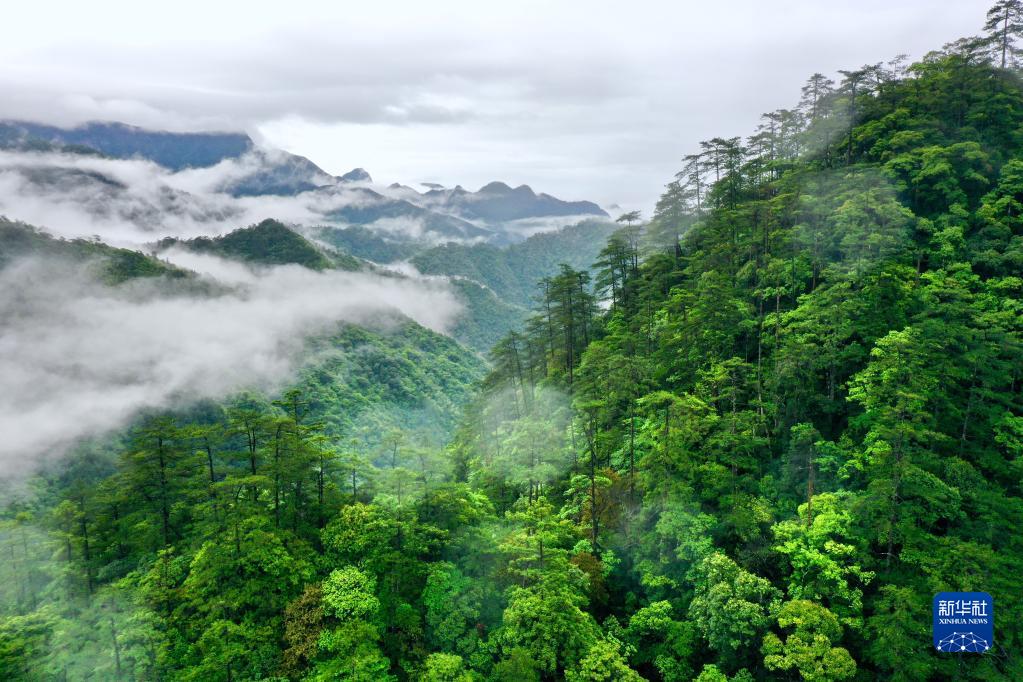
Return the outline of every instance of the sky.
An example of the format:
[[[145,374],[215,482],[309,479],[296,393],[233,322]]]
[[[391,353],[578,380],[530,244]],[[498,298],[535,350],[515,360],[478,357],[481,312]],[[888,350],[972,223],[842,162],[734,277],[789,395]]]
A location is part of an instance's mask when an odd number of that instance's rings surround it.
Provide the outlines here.
[[[650,212],[664,185],[702,138],[750,134],[763,112],[794,106],[805,77],[887,60],[902,52],[916,58],[954,39],[979,32],[990,0],[730,0],[714,2],[585,1],[447,2],[221,2],[182,0],[172,3],[105,0],[55,2],[43,0],[6,6],[0,52],[0,116],[69,125],[89,120],[113,120],[153,128],[180,130],[244,130],[260,142],[306,156],[334,175],[363,166],[380,182],[461,184],[472,190],[494,179],[530,186],[568,200],[586,199]]]

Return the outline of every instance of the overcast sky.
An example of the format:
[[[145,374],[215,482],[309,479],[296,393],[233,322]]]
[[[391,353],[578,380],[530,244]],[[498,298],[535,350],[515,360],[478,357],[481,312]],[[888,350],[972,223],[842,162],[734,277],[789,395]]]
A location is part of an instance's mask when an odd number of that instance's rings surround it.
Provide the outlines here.
[[[714,2],[661,1],[509,2],[222,2],[181,0],[171,3],[101,0],[36,1],[5,5],[0,52],[0,116],[67,124],[100,118],[164,129],[243,129],[265,143],[307,156],[334,174],[362,165],[379,181],[459,183],[473,189],[495,178],[571,199],[589,199],[649,210],[664,184],[701,138],[750,134],[762,112],[794,105],[806,75],[886,60],[903,51],[916,58],[955,38],[979,32],[989,0],[718,0]]]

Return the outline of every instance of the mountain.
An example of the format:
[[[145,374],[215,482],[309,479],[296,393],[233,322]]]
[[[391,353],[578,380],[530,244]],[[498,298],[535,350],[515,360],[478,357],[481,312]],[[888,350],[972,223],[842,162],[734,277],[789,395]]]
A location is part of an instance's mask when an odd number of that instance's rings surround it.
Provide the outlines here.
[[[125,255],[85,240],[62,242],[13,224],[5,240],[33,258],[0,257],[2,462],[19,468],[49,451],[23,447],[25,434],[66,432],[110,406],[146,404],[111,432],[78,441],[68,456],[0,489],[0,680],[370,680],[386,682],[682,682],[1021,680],[1023,524],[1023,92],[1009,17],[1017,3],[998,4],[987,40],[957,40],[904,69],[899,61],[810,78],[797,105],[770,113],[754,136],[689,141],[698,152],[671,178],[649,224],[587,223],[501,248],[488,244],[423,245],[422,235],[407,235],[421,267],[443,273],[471,297],[503,303],[528,319],[492,345],[487,366],[475,352],[395,311],[431,287],[397,274],[331,272],[310,245],[270,221],[202,244],[230,258],[316,266],[252,270],[254,284],[207,296],[165,295],[162,277],[133,276],[116,284],[62,287],[64,259],[45,272],[28,266],[70,249],[85,263]],[[370,295],[353,286],[354,316],[304,326],[286,322],[346,293],[314,286],[303,298],[281,297],[302,282],[348,283],[365,277],[380,279]],[[171,338],[208,360],[188,382],[175,381],[184,355]],[[501,299],[523,300],[529,287],[517,280],[551,268],[528,311]],[[336,236],[374,248],[366,227],[333,226]],[[89,400],[66,402],[67,388],[100,380]],[[224,373],[249,390],[205,395]],[[469,334],[487,336],[502,323],[479,313]],[[280,363],[293,371],[277,386],[258,370]],[[944,603],[955,602],[963,619],[934,619]],[[82,354],[80,336],[99,331],[104,342]],[[449,305],[443,292],[417,299],[431,309]],[[142,276],[159,261],[127,255]],[[376,293],[390,305],[363,308]],[[583,265],[555,264],[555,251]],[[960,625],[985,632],[943,634]]]
[[[336,323],[304,340],[303,361],[289,386],[302,391],[309,404],[309,414],[338,442],[365,427],[370,441],[377,442],[388,429],[402,428],[427,442],[439,444],[446,442],[473,387],[486,369],[480,356],[449,337],[423,327],[397,312],[384,311],[366,319],[364,324]],[[69,266],[86,265],[106,289],[123,288],[130,299],[134,285],[162,278],[156,300],[166,296],[189,300],[198,305],[233,291],[147,253],[112,247],[99,241],[58,239],[33,226],[0,218],[0,272],[27,259],[53,266],[60,272]],[[345,257],[323,251],[277,221],[268,220],[214,239],[162,242],[160,248],[179,247],[243,262],[271,265],[295,264],[315,270],[354,269]],[[140,306],[152,300],[144,297],[134,303]],[[79,292],[67,291],[70,298]]]
[[[341,229],[363,226],[404,253],[413,253],[445,241],[513,243],[533,233],[578,221],[579,216],[608,217],[596,204],[586,201],[564,201],[524,186],[513,188],[501,182],[488,183],[477,192],[433,187],[422,193],[396,182],[387,187],[374,187],[371,175],[361,167],[335,177],[306,157],[256,145],[242,133],[179,133],[152,131],[117,123],[90,123],[69,129],[21,121],[1,121],[0,149],[17,153],[1,158],[0,171],[10,171],[21,195],[37,195],[45,204],[85,210],[91,221],[131,222],[144,230],[158,231],[166,216],[173,216],[196,232],[204,225],[242,219],[254,199],[261,198],[282,204],[281,210],[263,210],[262,215],[287,212],[308,216],[306,223],[320,222]],[[113,164],[114,160],[149,160],[167,171],[155,174],[151,168],[125,170]],[[19,196],[0,196],[0,208],[18,218]],[[60,152],[42,156],[37,152]]]
[[[389,234],[364,225],[355,225],[348,227],[312,227],[312,234],[318,239],[357,257],[381,264],[388,264],[409,259],[414,255],[430,248],[431,245]]]
[[[319,271],[334,269],[357,271],[371,269],[371,265],[341,250],[321,247],[298,232],[275,220],[267,219],[255,225],[237,229],[219,237],[201,237],[185,240],[166,238],[155,244],[158,252],[178,248],[251,264],[271,266],[293,264]],[[450,282],[456,298],[465,309],[456,319],[451,332],[453,337],[481,354],[486,353],[497,340],[524,321],[526,311],[521,305],[504,300],[480,282],[454,276]],[[389,277],[405,277],[398,273],[386,272]]]
[[[458,215],[469,220],[478,220],[493,224],[540,217],[581,216],[593,216],[608,217],[607,213],[596,204],[588,201],[563,201],[547,194],[536,194],[527,184],[513,188],[504,183],[495,181],[483,186],[475,194],[459,186],[453,189],[432,188],[423,195],[424,205]]]
[[[990,44],[969,37],[937,49],[904,70],[895,62],[845,71],[837,85],[818,72],[806,84],[801,105],[767,114],[762,137],[691,140],[699,154],[668,183],[649,230],[664,241],[644,254],[628,230],[608,242],[597,277],[602,311],[578,271],[553,277],[527,326],[499,342],[481,398],[470,407],[456,446],[472,480],[498,507],[496,518],[520,519],[521,538],[545,533],[544,560],[550,563],[557,524],[566,521],[561,568],[521,569],[531,586],[511,588],[491,622],[504,636],[525,630],[534,656],[555,650],[538,679],[588,679],[592,662],[607,680],[870,680],[1023,679],[1021,579],[1023,504],[1023,278],[1023,84],[1017,64],[990,57]],[[978,612],[1008,604],[994,642],[970,635],[963,645],[986,653],[950,655],[928,628],[941,590],[972,591]],[[522,622],[563,623],[567,608],[536,613],[572,571],[580,566],[590,578],[575,594],[588,601],[559,636],[538,635]],[[549,434],[541,464],[523,435]],[[948,628],[990,627],[993,618],[962,619]],[[466,551],[456,576],[469,576],[479,555]],[[578,676],[561,672],[578,661],[577,649],[591,651]],[[609,624],[631,650],[605,646]],[[517,572],[521,546],[513,545],[507,566]],[[1007,2],[992,9],[990,27],[1003,17]],[[551,464],[564,446],[561,470]]]
[[[138,278],[161,277],[177,280],[189,280],[194,278],[194,274],[139,251],[113,247],[98,241],[80,239],[68,240],[58,239],[33,226],[8,220],[0,216],[0,270],[21,258],[47,259],[92,265],[102,281],[112,285],[119,284]]]
[[[366,325],[343,324],[329,334],[317,336],[309,341],[307,352],[312,361],[300,370],[292,388],[302,392],[309,405],[308,418],[323,424],[325,433],[338,445],[349,444],[354,435],[362,439],[363,447],[383,445],[386,434],[400,429],[410,440],[436,447],[447,442],[458,423],[460,413],[485,371],[484,361],[451,338],[429,330],[404,318],[385,315]]]
[[[0,148],[11,149],[47,148],[56,150],[67,149],[74,151],[91,150],[113,158],[145,158],[173,171],[189,168],[212,166],[226,159],[236,159],[255,149],[252,141],[246,134],[209,132],[197,133],[178,133],[148,130],[120,123],[106,122],[93,122],[71,128],[64,128],[22,121],[0,121]]]
[[[453,276],[449,282],[457,297],[467,311],[457,319],[451,333],[453,337],[483,355],[487,354],[501,338],[511,331],[520,327],[525,321],[529,312],[527,308],[504,300],[492,290],[476,281]]]
[[[358,183],[372,183],[372,178],[368,172],[362,168],[356,168],[338,177],[337,179],[343,182]]]
[[[94,122],[71,128],[63,128],[21,121],[0,121],[0,149],[23,151],[59,151],[77,154],[98,154],[109,158],[149,160],[173,172],[196,168],[208,168],[227,161],[245,163],[242,172],[218,189],[236,196],[292,195],[339,181],[308,159],[278,150],[258,148],[247,135],[239,133],[199,132],[178,133],[148,130],[119,123]]]
[[[321,270],[333,268],[354,271],[362,269],[363,263],[347,254],[337,251],[328,252],[314,244],[298,233],[275,220],[267,219],[255,225],[238,229],[218,237],[199,237],[187,240],[167,238],[157,243],[160,250],[176,247],[201,253],[263,265],[297,264],[314,270]]]
[[[338,207],[327,211],[324,217],[329,221],[350,225],[372,226],[377,232],[390,238],[402,241],[434,242],[447,239],[463,240],[485,239],[494,235],[491,231],[459,217],[431,210],[405,199],[396,199],[365,187],[342,187],[338,189],[324,189],[319,192],[324,196],[338,195],[339,191],[350,199]]]
[[[240,172],[216,188],[237,197],[270,196],[292,196],[322,187],[335,185],[339,181],[307,158],[278,150],[256,149],[239,160]]]
[[[539,280],[555,275],[564,263],[577,270],[590,270],[616,225],[608,221],[592,220],[531,236],[522,242],[500,245],[481,243],[470,244],[450,242],[436,246],[427,246],[403,240],[388,239],[365,227],[335,228],[314,228],[310,234],[320,240],[356,257],[383,264],[407,261],[423,274],[450,277],[459,297],[472,313],[460,320],[454,332],[455,337],[482,351],[488,351],[496,341],[522,323],[537,292]]]
[[[557,273],[562,263],[578,270],[589,270],[597,260],[599,253],[616,227],[614,223],[603,221],[585,221],[578,224],[531,236],[523,241],[504,246],[481,243],[473,244],[449,243],[421,251],[410,257],[410,261],[421,273],[462,277],[484,284],[507,303],[528,307],[535,296],[538,281]]]
[[[83,167],[79,158],[55,157],[48,155],[42,159],[31,158],[31,154],[22,154],[7,160],[0,168],[9,183],[10,193],[0,193],[0,213],[19,219],[24,205],[35,203],[50,209],[57,208],[64,227],[70,227],[76,234],[85,235],[104,230],[102,226],[110,226],[111,231],[120,232],[125,224],[143,233],[160,233],[168,223],[214,226],[223,221],[234,220],[243,212],[242,207],[206,192],[193,193],[159,182],[135,182],[130,178],[120,176],[101,161],[94,167]],[[35,222],[45,222],[50,211],[44,210],[42,219]],[[77,220],[68,220],[63,216],[74,215]]]

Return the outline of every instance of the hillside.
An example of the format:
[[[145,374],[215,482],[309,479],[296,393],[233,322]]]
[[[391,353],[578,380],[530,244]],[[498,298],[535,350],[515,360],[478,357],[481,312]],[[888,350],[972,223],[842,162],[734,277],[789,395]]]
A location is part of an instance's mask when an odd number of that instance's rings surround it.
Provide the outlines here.
[[[452,332],[453,337],[482,354],[488,353],[495,344],[510,331],[519,327],[529,314],[525,307],[507,302],[490,289],[474,281],[453,277],[450,281],[450,285],[454,290],[458,299],[465,307],[466,311],[458,320]]]
[[[545,537],[546,568],[529,567],[533,586],[510,592],[502,627],[523,628],[509,617],[530,595],[585,595],[590,599],[555,643],[523,635],[537,659],[553,649],[544,668],[552,678],[572,667],[576,651],[599,644],[598,622],[616,632],[621,659],[646,679],[1018,679],[1022,674],[1018,563],[1022,558],[1023,489],[1019,485],[1023,404],[1017,369],[1023,361],[1023,290],[1020,278],[1023,91],[1016,73],[990,65],[981,42],[963,39],[909,67],[852,69],[837,86],[818,73],[808,81],[800,108],[769,114],[779,124],[751,138],[705,140],[673,180],[645,232],[664,249],[642,260],[626,240],[609,241],[596,280],[609,312],[596,314],[585,276],[568,270],[554,279],[527,327],[498,344],[486,398],[472,408],[459,440],[470,478],[528,532],[572,524]],[[955,657],[936,651],[929,638],[933,597],[940,591],[987,591],[1001,610],[991,655]],[[574,422],[575,446],[563,435],[549,452],[568,449],[560,468],[540,468],[517,434],[549,428],[555,434]],[[553,390],[571,397],[571,413],[551,412]],[[570,587],[574,564],[588,576],[580,588]]]
[[[485,371],[485,363],[453,340],[395,316],[391,321],[385,318],[370,326],[344,325],[335,333],[310,340],[309,355],[318,360],[302,370],[294,386],[307,402],[308,418],[322,425],[324,434],[340,446],[355,436],[360,439],[360,450],[382,449],[386,434],[399,430],[409,443],[424,447],[441,447],[450,439],[462,408]]]
[[[313,236],[350,254],[376,263],[387,264],[407,259],[427,247],[413,240],[396,239],[366,226],[357,225],[343,228],[333,227],[317,227],[313,229]]]
[[[45,259],[56,258],[67,262],[95,265],[102,280],[110,284],[118,284],[135,278],[160,276],[182,280],[193,278],[193,274],[141,252],[112,247],[101,242],[81,239],[69,240],[58,239],[37,228],[21,223],[10,221],[0,217],[0,269],[20,258],[31,257]]]
[[[359,260],[339,251],[326,252],[293,230],[275,220],[267,219],[255,225],[235,230],[219,237],[199,237],[187,240],[167,238],[158,243],[160,249],[177,247],[201,253],[262,265],[275,265],[296,264],[315,270],[336,268],[353,271],[361,269],[363,265]]]
[[[160,241],[157,246],[161,251],[173,248],[181,248],[195,252],[258,265],[299,265],[317,271],[337,269],[354,272],[369,269],[370,265],[342,251],[321,248],[295,231],[274,220],[268,219],[256,225],[238,229],[220,237],[200,237],[188,240],[168,238]],[[456,297],[465,308],[451,331],[454,338],[481,353],[486,353],[497,340],[524,320],[526,310],[521,307],[504,301],[480,284],[455,278],[450,282]],[[401,277],[394,272],[388,276]]]
[[[588,270],[597,260],[598,254],[615,228],[613,222],[587,221],[555,231],[534,235],[521,242],[502,247],[485,244],[460,244],[450,243],[432,248],[412,256],[410,260],[423,274],[438,274],[464,277],[484,284],[509,303],[527,307],[532,303],[539,281],[556,273],[560,264],[567,264],[576,269]]]

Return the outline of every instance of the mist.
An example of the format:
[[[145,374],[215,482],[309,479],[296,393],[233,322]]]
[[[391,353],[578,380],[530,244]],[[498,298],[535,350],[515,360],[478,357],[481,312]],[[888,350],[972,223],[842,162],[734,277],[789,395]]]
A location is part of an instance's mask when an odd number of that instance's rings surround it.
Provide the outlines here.
[[[384,330],[399,313],[437,332],[445,332],[460,313],[460,305],[444,281],[404,279],[369,273],[316,272],[294,265],[255,270],[208,256],[171,252],[167,256],[227,285],[220,294],[205,295],[176,290],[163,278],[133,281],[113,288],[99,283],[88,266],[34,258],[19,260],[0,273],[0,379],[0,428],[6,436],[0,444],[0,478],[29,474],[41,464],[59,457],[78,441],[122,427],[142,410],[170,408],[205,398],[218,399],[244,389],[272,391],[284,385],[301,364],[306,338],[332,330],[342,321]]]
[[[227,159],[209,168],[192,168],[174,172],[143,159],[118,159],[54,152],[20,152],[0,151],[0,215],[41,227],[60,237],[75,238],[98,236],[109,244],[135,248],[168,236],[183,238],[219,235],[271,217],[292,225],[348,225],[331,214],[343,208],[363,208],[406,197],[406,192],[358,183],[338,184],[332,176],[312,173],[311,180],[324,184],[316,189],[288,195],[233,196],[230,187],[272,166],[282,152],[259,149],[236,159]],[[420,218],[393,217],[381,219],[363,226],[384,236],[439,242],[441,236],[428,232]],[[444,241],[459,240],[456,235],[444,234]]]

